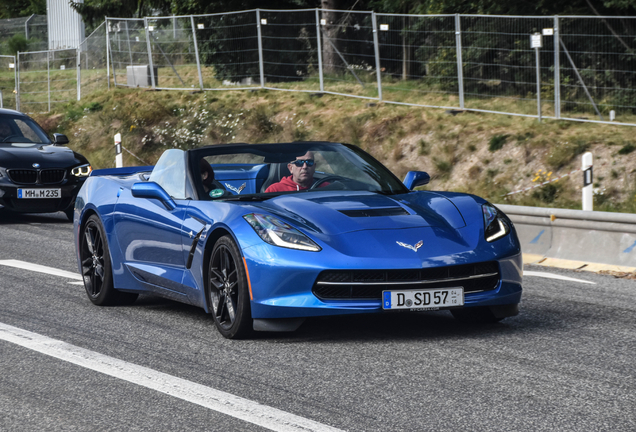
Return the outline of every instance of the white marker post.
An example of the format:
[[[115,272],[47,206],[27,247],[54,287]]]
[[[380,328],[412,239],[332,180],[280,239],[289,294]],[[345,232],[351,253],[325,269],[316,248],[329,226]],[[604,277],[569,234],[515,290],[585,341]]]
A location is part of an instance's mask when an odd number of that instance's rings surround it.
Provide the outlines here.
[[[537,98],[538,121],[541,122],[542,118],[541,113],[541,85],[540,64],[540,60],[539,49],[542,48],[542,34],[537,32],[531,35],[531,48],[535,49],[536,76]]]
[[[593,211],[593,157],[591,152],[585,152],[582,157],[583,182],[582,195],[582,210],[587,211]]]
[[[115,134],[114,139],[116,150],[116,155],[115,162],[116,168],[120,168],[123,167],[123,159],[121,141],[121,135],[122,134],[119,133]]]

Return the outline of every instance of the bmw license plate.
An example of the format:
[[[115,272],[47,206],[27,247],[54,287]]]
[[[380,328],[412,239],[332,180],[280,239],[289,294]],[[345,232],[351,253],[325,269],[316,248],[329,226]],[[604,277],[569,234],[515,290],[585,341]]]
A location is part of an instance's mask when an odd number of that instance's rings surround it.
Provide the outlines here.
[[[61,198],[61,189],[47,189],[41,188],[35,189],[18,189],[18,199],[38,199],[57,198]]]
[[[437,310],[441,308],[460,306],[464,305],[464,295],[462,287],[454,287],[452,288],[438,288],[419,290],[389,291],[383,291],[383,309],[388,310],[406,309],[413,310]]]

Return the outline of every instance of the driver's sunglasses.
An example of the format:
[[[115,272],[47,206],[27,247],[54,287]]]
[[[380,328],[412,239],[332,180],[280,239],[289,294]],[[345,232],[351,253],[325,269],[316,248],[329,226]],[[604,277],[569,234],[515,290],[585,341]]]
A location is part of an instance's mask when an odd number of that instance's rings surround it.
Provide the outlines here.
[[[297,167],[301,167],[305,164],[307,164],[307,167],[312,167],[315,163],[316,162],[312,159],[309,159],[305,160],[297,160],[290,162]]]

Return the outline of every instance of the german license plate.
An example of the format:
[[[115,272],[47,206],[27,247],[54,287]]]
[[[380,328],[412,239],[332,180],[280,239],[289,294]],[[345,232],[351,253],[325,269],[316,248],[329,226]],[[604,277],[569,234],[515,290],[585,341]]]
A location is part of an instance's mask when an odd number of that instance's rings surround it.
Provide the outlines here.
[[[413,310],[435,310],[446,307],[462,306],[464,303],[463,287],[454,287],[452,288],[438,288],[419,290],[389,291],[383,291],[383,309],[388,310],[406,309]]]
[[[54,189],[35,188],[31,189],[18,189],[18,199],[38,199],[57,198],[61,198],[61,189]]]

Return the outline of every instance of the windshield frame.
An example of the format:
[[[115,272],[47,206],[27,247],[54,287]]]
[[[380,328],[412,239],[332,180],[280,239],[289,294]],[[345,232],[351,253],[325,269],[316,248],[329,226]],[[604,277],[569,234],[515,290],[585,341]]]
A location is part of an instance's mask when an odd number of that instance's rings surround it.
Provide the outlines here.
[[[244,143],[228,144],[219,144],[187,150],[188,164],[191,170],[199,166],[200,159],[204,157],[238,154],[250,154],[262,156],[265,163],[286,163],[295,157],[300,157],[308,151],[321,152],[332,152],[344,155],[348,163],[358,166],[370,167],[372,172],[376,176],[375,180],[382,189],[369,191],[371,192],[389,195],[403,194],[410,192],[402,182],[384,165],[368,153],[352,144],[318,141],[314,142],[272,143],[264,144],[248,144]],[[262,192],[240,195],[228,195],[218,198],[218,200],[266,200],[283,194],[313,192],[320,191],[320,188],[287,192]],[[200,182],[195,182],[195,188],[199,197],[205,197],[205,193]],[[360,171],[372,178],[369,172]],[[192,172],[192,178],[198,178]]]

